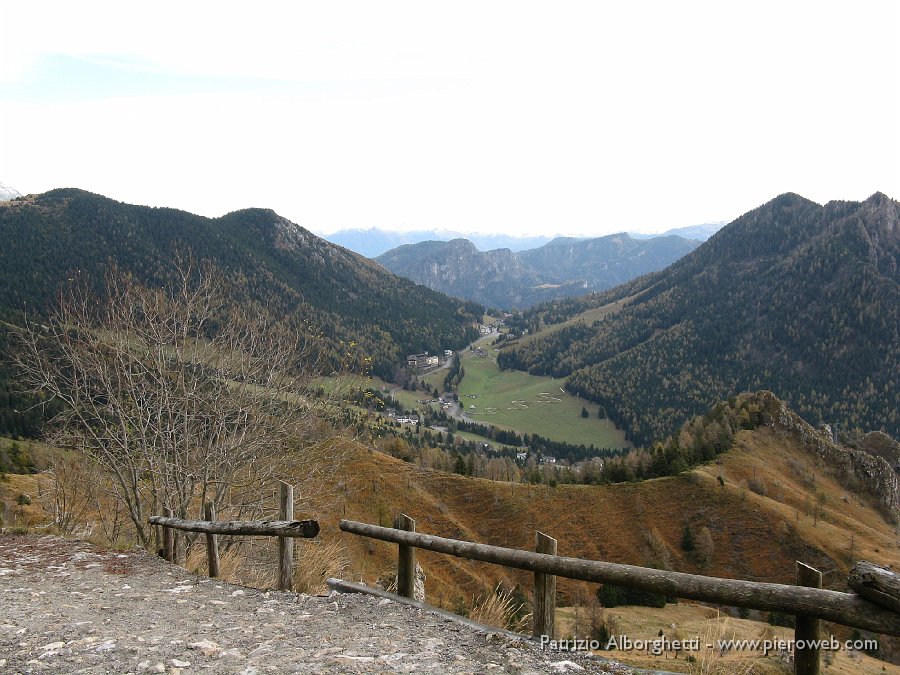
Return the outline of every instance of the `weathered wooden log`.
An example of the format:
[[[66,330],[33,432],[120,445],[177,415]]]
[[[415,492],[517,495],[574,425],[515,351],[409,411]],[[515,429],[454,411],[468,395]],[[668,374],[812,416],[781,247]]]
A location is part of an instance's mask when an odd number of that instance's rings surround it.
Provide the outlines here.
[[[848,586],[862,596],[873,602],[900,613],[900,576],[891,570],[866,561],[858,561],[851,569],[848,580]]]
[[[278,537],[279,582],[279,589],[285,591],[292,591],[293,577],[293,540],[287,537],[282,536]],[[280,481],[280,517],[285,521],[292,521],[294,507],[293,486]]]
[[[811,616],[883,634],[900,635],[900,614],[871,602],[855,594],[780,584],[718,578],[604,562],[564,557],[474,543],[403,531],[342,519],[339,526],[342,531],[390,542],[406,544],[427,550],[500,565],[597,583],[611,583],[681,598],[768,611],[779,611],[795,615]]]
[[[313,538],[317,536],[320,530],[318,522],[314,520],[288,521],[273,520],[269,521],[221,521],[215,522],[188,520],[171,517],[153,516],[148,519],[149,524],[159,525],[179,530],[226,535],[257,536],[269,536],[303,538]]]
[[[416,557],[414,547],[400,543],[398,554],[397,594],[407,598],[415,598]],[[401,530],[415,532],[416,521],[402,512],[395,520],[395,527]]]
[[[538,638],[545,635],[551,639],[555,637],[556,579],[555,575],[542,572],[534,572],[534,594],[532,632],[533,637]],[[555,556],[557,552],[557,540],[541,532],[536,532],[536,552]]]
[[[820,675],[820,650],[819,646],[821,621],[814,617],[798,615],[795,620],[795,642],[794,667],[795,675]],[[799,586],[814,588],[821,588],[822,582],[822,576],[821,572],[799,561],[796,563],[797,569],[797,582]]]
[[[175,559],[174,542],[174,530],[167,527],[163,527],[163,556],[169,563],[174,563]],[[165,517],[171,519],[173,515],[173,509],[164,506],[163,511]],[[151,524],[153,519],[151,518]]]
[[[218,535],[210,533],[206,533],[206,541],[208,564],[208,570],[210,578],[217,578],[220,573],[220,560],[218,546]],[[206,502],[204,506],[204,518],[208,521],[215,521],[216,517],[215,505],[211,502]]]

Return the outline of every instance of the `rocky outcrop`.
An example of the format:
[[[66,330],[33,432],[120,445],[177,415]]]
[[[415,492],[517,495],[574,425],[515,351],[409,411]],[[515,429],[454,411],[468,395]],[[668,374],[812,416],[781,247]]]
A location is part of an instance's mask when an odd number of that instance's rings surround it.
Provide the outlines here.
[[[863,447],[848,447],[834,443],[829,434],[814,428],[789,409],[785,403],[768,390],[742,396],[737,401],[743,406],[754,406],[760,415],[762,423],[784,433],[793,435],[830,470],[848,489],[869,494],[883,511],[894,521],[900,520],[900,485],[895,469],[884,456],[870,453]],[[890,449],[891,443],[873,443],[881,438],[870,434],[870,445]],[[887,442],[893,440],[882,433]]]
[[[870,454],[884,458],[893,468],[895,472],[900,473],[900,443],[883,432],[877,431],[865,435],[862,439],[858,440],[849,445],[855,448],[861,449]]]

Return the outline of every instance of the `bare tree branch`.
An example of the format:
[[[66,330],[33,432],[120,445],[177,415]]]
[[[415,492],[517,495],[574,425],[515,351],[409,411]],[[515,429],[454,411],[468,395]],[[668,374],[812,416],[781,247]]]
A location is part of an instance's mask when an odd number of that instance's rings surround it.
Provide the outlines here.
[[[180,518],[201,517],[203,501],[213,500],[219,513],[239,512],[244,517],[260,515],[267,485],[292,473],[295,485],[298,466],[309,481],[322,471],[335,471],[348,446],[323,419],[334,413],[329,399],[310,395],[319,373],[319,348],[301,322],[275,318],[266,306],[245,298],[221,297],[228,284],[217,268],[181,261],[173,286],[151,289],[113,271],[107,276],[105,297],[100,298],[82,281],[67,287],[47,325],[29,323],[21,329],[17,363],[29,391],[60,400],[64,409],[52,422],[52,443],[61,449],[79,452],[103,468],[130,518],[140,543],[150,546],[152,530],[145,520],[167,506]]]

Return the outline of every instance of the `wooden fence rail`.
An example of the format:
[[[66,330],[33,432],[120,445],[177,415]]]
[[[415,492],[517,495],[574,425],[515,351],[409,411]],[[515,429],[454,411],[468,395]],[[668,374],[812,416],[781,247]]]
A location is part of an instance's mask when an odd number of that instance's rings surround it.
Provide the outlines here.
[[[174,530],[205,533],[210,577],[217,577],[219,573],[219,556],[217,535],[273,536],[278,538],[278,548],[279,590],[291,590],[293,573],[293,538],[314,538],[319,534],[320,528],[316,520],[293,521],[293,487],[280,482],[280,516],[283,520],[261,521],[215,521],[215,507],[210,503],[204,504],[204,521],[173,518],[171,509],[165,507],[163,516],[153,516],[148,519],[149,524],[163,527],[163,557],[170,562],[175,562],[178,555],[178,546]]]
[[[538,552],[533,552],[463,541],[341,519],[339,528],[345,532],[398,544],[403,549],[414,548],[535,572],[535,604],[534,635],[553,635],[554,594],[548,584],[556,576],[597,583],[608,583],[680,598],[766,611],[780,611],[798,617],[796,639],[808,640],[818,635],[820,619],[888,635],[900,635],[900,614],[855,594],[821,589],[821,573],[798,562],[798,586],[719,578],[554,555],[556,541],[538,532],[537,544]],[[796,651],[795,672],[802,675],[819,672],[819,648],[807,647]]]

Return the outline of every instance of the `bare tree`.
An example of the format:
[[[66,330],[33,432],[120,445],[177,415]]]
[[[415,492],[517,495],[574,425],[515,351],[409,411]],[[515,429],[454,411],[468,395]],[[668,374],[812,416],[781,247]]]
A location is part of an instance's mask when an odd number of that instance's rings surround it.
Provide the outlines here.
[[[99,294],[84,283],[73,283],[63,294],[47,325],[28,324],[22,331],[17,363],[30,392],[62,401],[65,409],[51,423],[53,445],[83,454],[103,468],[129,516],[141,545],[152,544],[147,517],[169,506],[179,517],[201,517],[204,501],[214,501],[219,512],[241,517],[258,517],[273,479],[300,474],[312,481],[323,471],[334,471],[345,447],[324,418],[333,413],[329,397],[311,395],[320,364],[315,336],[302,322],[276,319],[266,306],[253,301],[214,267],[179,262],[176,278],[166,288],[150,288],[114,271],[107,275],[105,293]]]

